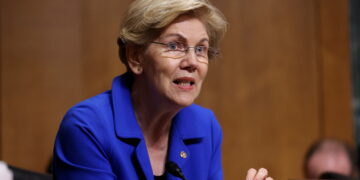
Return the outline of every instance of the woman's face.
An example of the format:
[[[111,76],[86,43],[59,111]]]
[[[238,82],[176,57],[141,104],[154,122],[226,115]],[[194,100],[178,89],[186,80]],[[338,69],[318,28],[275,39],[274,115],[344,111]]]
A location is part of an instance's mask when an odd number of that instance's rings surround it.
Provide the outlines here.
[[[204,55],[203,50],[209,47],[209,38],[205,26],[199,19],[187,16],[181,16],[164,29],[157,39],[148,45],[141,57],[141,63],[143,70],[141,75],[144,76],[146,85],[146,91],[150,91],[158,101],[174,104],[183,107],[191,105],[198,96],[200,92],[203,81],[206,76],[208,68],[208,64],[207,57],[201,56]],[[195,52],[195,48],[189,48],[186,52],[176,51],[186,49],[186,47],[196,47],[197,54]]]

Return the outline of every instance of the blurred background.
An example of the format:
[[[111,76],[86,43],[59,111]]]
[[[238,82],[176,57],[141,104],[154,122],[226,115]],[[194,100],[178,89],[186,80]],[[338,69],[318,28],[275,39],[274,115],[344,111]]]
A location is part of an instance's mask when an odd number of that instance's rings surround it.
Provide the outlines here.
[[[213,110],[221,124],[224,132],[223,151],[223,163],[226,179],[244,179],[248,168],[268,167],[271,176],[277,179],[301,178],[303,157],[309,145],[318,138],[335,137],[356,146],[354,115],[357,92],[354,86],[359,68],[359,50],[355,51],[351,49],[352,37],[359,39],[359,35],[351,32],[351,3],[360,4],[353,0],[211,0],[225,15],[229,23],[227,34],[221,44],[222,58],[211,63],[209,74],[197,103]],[[57,0],[0,0],[0,70],[0,159],[14,166],[38,172],[45,172],[52,155],[53,143],[60,121],[67,110],[80,101],[110,89],[112,79],[126,70],[118,59],[116,42],[122,17],[132,0],[75,0],[71,1]]]

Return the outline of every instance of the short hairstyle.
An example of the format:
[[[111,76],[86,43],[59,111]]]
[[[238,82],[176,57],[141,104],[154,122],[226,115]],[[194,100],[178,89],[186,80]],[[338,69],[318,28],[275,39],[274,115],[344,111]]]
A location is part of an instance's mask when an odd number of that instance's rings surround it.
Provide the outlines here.
[[[126,44],[130,44],[142,46],[148,43],[159,35],[162,29],[170,24],[178,17],[182,15],[189,15],[200,19],[205,24],[210,41],[210,46],[218,49],[218,42],[224,35],[226,31],[226,26],[227,24],[222,13],[207,0],[135,0],[131,5],[124,17],[120,32],[120,38],[118,39],[120,59],[127,66],[126,53]],[[209,58],[212,59],[211,55]]]
[[[303,171],[305,176],[308,177],[309,177],[309,172],[308,165],[310,160],[312,156],[322,148],[325,143],[332,143],[336,145],[337,147],[341,147],[347,155],[350,161],[352,170],[352,173],[356,172],[357,168],[357,156],[355,150],[348,144],[347,144],[344,142],[337,139],[329,138],[324,138],[326,139],[321,139],[315,142],[310,146],[305,155],[303,165]]]

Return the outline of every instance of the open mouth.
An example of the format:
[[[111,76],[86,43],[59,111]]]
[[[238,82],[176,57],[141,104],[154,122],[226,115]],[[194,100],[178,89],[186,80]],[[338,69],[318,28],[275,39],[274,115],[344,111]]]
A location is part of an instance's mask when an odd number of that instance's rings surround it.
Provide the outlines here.
[[[189,88],[190,86],[190,88],[195,85],[195,80],[194,78],[186,77],[180,77],[182,78],[178,78],[173,81],[173,83],[180,87]]]

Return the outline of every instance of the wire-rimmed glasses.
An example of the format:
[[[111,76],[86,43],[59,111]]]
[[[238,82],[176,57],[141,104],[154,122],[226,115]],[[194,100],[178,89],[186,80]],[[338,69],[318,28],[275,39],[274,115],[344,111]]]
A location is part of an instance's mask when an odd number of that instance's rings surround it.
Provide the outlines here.
[[[219,53],[218,50],[212,48],[207,46],[201,45],[196,46],[192,47],[184,45],[183,43],[175,42],[171,42],[167,43],[157,42],[154,41],[150,43],[161,45],[165,48],[163,54],[164,56],[169,58],[178,59],[183,57],[188,53],[190,48],[194,49],[194,52],[196,56],[196,58],[199,62],[208,63],[209,59],[210,59]]]

